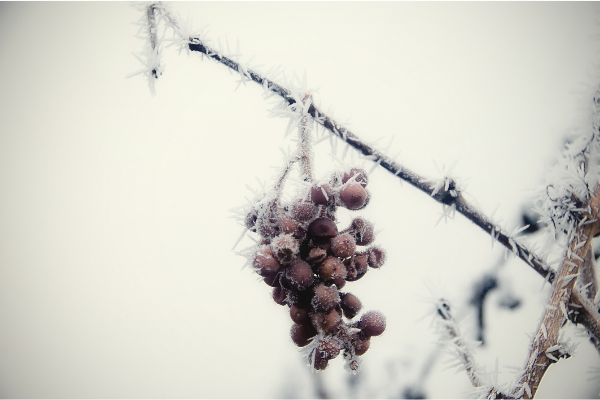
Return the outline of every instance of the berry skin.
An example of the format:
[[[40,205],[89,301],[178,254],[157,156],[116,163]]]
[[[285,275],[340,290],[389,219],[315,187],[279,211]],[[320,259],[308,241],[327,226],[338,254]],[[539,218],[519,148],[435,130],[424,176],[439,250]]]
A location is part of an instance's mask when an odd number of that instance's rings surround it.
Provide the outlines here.
[[[291,216],[282,213],[279,217],[278,224],[280,231],[285,234],[291,234],[295,236],[298,236],[300,225],[299,221],[295,220]]]
[[[287,292],[283,289],[280,287],[275,287],[273,290],[272,295],[273,299],[276,303],[280,305],[284,305],[286,304]]]
[[[344,233],[334,237],[331,241],[331,249],[335,256],[342,258],[346,258],[351,256],[355,252],[356,248],[356,242],[354,238],[348,233]]]
[[[327,256],[327,251],[324,249],[317,247],[310,249],[308,256],[304,259],[309,263],[315,265],[321,263]]]
[[[367,197],[367,192],[360,184],[356,183],[350,183],[345,185],[340,192],[340,199],[344,207],[350,210],[357,210],[362,208],[365,204]]]
[[[285,274],[286,280],[289,286],[297,291],[301,291],[305,290],[313,284],[314,278],[313,272],[311,266],[303,260],[295,259],[286,269]]]
[[[362,304],[358,298],[354,295],[350,293],[346,293],[341,296],[341,307],[346,318],[351,319],[355,317],[360,311],[362,307]]]
[[[315,335],[316,336],[317,332],[314,327],[309,324],[306,325],[302,324],[294,324],[291,329],[290,334],[293,341],[298,347],[303,347],[310,343]]]
[[[345,263],[347,270],[347,274],[346,281],[355,281],[363,277],[366,273],[368,269],[367,258],[367,253],[356,253],[352,258],[345,261]]]
[[[360,356],[364,355],[366,352],[370,347],[370,340],[368,339],[360,339],[358,335],[354,337],[353,336],[352,341],[355,351],[355,355]]]
[[[338,327],[342,322],[341,316],[341,312],[335,308],[328,312],[314,312],[310,314],[312,324],[317,330],[326,333],[333,333]]]
[[[309,236],[321,238],[331,238],[337,236],[338,232],[337,227],[333,221],[328,218],[320,217],[311,222],[307,228],[307,232]]]
[[[290,316],[293,321],[298,324],[301,324],[310,325],[310,321],[309,310],[306,308],[301,308],[293,304],[290,308]]]
[[[317,348],[318,357],[328,360],[336,358],[339,354],[341,349],[340,343],[337,340],[331,339],[327,341],[323,340],[319,341]]]
[[[357,245],[364,246],[368,245],[373,242],[374,238],[374,229],[373,224],[363,218],[359,217],[354,219],[351,224],[350,228],[348,230],[353,236]]]
[[[362,316],[359,322],[359,326],[363,334],[368,337],[381,335],[384,331],[386,327],[386,320],[385,316],[381,313],[377,311],[369,311]]]
[[[281,267],[280,263],[276,259],[272,250],[268,249],[261,249],[256,252],[253,262],[253,266],[256,270],[258,274],[264,277],[269,277],[271,278],[276,275],[279,271]]]
[[[289,234],[281,234],[273,239],[271,242],[271,246],[274,255],[277,260],[283,265],[288,264],[295,259],[299,251],[299,241]]]
[[[323,284],[320,284],[314,287],[314,295],[311,303],[314,310],[317,311],[327,312],[331,310],[336,307],[336,305],[340,303],[340,298],[339,293],[336,286],[327,286]]]
[[[333,281],[340,278],[345,280],[347,273],[346,268],[342,261],[340,261],[338,257],[329,256],[322,262],[318,269],[319,276],[325,281],[328,282]]]
[[[331,189],[328,185],[324,184],[322,185],[316,185],[311,188],[311,200],[314,204],[321,205],[325,205],[333,199],[333,195]],[[322,193],[325,192],[326,196]]]
[[[367,260],[368,265],[373,268],[379,268],[383,265],[385,261],[386,255],[385,251],[379,247],[373,246],[367,250],[368,259]]]
[[[317,209],[316,205],[312,202],[299,200],[299,201],[293,203],[291,207],[291,212],[294,218],[300,221],[307,221],[311,219],[316,215]]]
[[[346,183],[350,178],[355,177],[355,181],[360,184],[364,187],[366,187],[368,183],[368,179],[367,174],[365,170],[361,168],[352,168],[348,173],[344,173],[343,180],[342,178],[342,183]]]

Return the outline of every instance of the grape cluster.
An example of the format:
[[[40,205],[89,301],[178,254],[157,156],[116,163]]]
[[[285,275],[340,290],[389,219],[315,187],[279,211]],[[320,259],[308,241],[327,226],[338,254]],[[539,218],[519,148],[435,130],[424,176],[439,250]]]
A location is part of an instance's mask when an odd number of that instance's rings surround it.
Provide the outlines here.
[[[348,171],[335,173],[324,183],[313,185],[307,198],[299,198],[284,206],[274,201],[256,204],[248,214],[245,221],[248,229],[259,234],[261,238],[260,244],[252,259],[253,268],[273,290],[272,297],[277,304],[288,306],[293,324],[290,337],[297,346],[307,348],[308,361],[315,370],[326,369],[329,360],[334,359],[342,352],[348,369],[355,372],[359,367],[359,358],[369,349],[371,337],[380,335],[385,330],[386,322],[382,314],[375,311],[365,312],[357,322],[353,320],[361,311],[362,303],[354,294],[341,291],[347,283],[361,279],[370,268],[380,268],[385,260],[385,250],[371,244],[374,239],[373,224],[361,217],[354,218],[349,227],[340,231],[335,222],[336,208],[342,207],[352,210],[361,210],[368,204],[370,195],[366,188],[368,181],[366,172],[359,168],[353,168]]]

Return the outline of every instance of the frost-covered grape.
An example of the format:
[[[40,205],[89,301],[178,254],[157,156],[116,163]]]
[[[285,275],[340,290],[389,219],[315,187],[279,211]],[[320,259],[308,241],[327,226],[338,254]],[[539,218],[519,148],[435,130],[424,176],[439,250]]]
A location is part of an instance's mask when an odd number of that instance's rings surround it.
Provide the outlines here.
[[[290,216],[282,213],[278,219],[278,224],[279,228],[282,233],[289,234],[297,236],[300,226],[300,222],[294,219]]]
[[[324,340],[319,341],[317,348],[317,352],[319,353],[320,358],[328,360],[336,358],[339,354],[342,347],[338,341],[334,339]]]
[[[252,232],[256,232],[256,228],[255,226],[257,219],[257,214],[255,210],[254,210],[247,214],[247,215],[245,219],[245,224],[246,228]]]
[[[285,305],[286,303],[285,301],[287,297],[287,292],[283,289],[280,287],[275,287],[273,290],[272,295],[273,299],[277,304],[281,305]]]
[[[350,293],[346,293],[341,296],[341,307],[346,318],[351,319],[355,317],[360,311],[362,307],[361,301],[354,295]]]
[[[325,370],[328,364],[328,360],[327,359],[323,357],[317,352],[315,352],[315,358],[313,366],[315,370]]]
[[[369,337],[381,335],[384,331],[386,327],[386,320],[385,316],[381,313],[377,311],[369,311],[362,316],[359,323],[359,326],[363,334]]]
[[[331,241],[331,247],[332,251],[337,257],[344,258],[350,257],[355,252],[356,248],[356,242],[354,238],[348,233],[344,233],[334,237]]]
[[[374,240],[374,228],[372,223],[361,217],[358,217],[353,220],[349,229],[350,232],[353,236],[357,245],[363,246],[368,245]]]
[[[311,286],[314,280],[313,271],[309,264],[302,260],[296,258],[286,269],[285,274],[286,280],[289,286],[298,291],[302,291],[306,289]]]
[[[317,264],[321,263],[327,256],[327,251],[324,249],[317,247],[315,248],[310,249],[309,253],[305,260],[309,263],[314,265]]]
[[[385,261],[386,255],[385,251],[381,248],[377,246],[373,246],[367,250],[368,257],[367,262],[370,267],[375,268],[379,268],[383,265]]]
[[[289,234],[281,234],[274,238],[271,242],[271,248],[273,251],[275,257],[282,265],[288,264],[295,259],[299,251],[299,241]]]
[[[298,219],[300,221],[307,221],[313,218],[317,212],[317,208],[313,202],[299,200],[299,201],[293,203],[291,208],[291,212],[294,218]]]
[[[329,185],[324,184],[320,185],[316,185],[311,188],[311,201],[315,204],[320,205],[324,205],[333,199],[333,194]]]
[[[345,279],[347,273],[345,265],[337,257],[329,256],[322,262],[318,269],[319,276],[325,281],[332,281],[339,278]]]
[[[281,267],[280,263],[276,260],[273,251],[267,248],[264,248],[257,251],[254,258],[253,262],[253,266],[259,275],[266,277],[272,277],[276,275],[279,271]]]
[[[344,206],[350,210],[357,210],[362,208],[365,204],[367,197],[367,191],[363,187],[363,186],[357,183],[348,183],[340,192],[340,199]]]
[[[334,283],[338,289],[342,289],[346,284],[346,282],[345,277],[338,277],[334,279]]]
[[[339,293],[336,286],[327,286],[323,284],[319,284],[314,287],[314,295],[312,299],[312,306],[315,311],[319,311],[326,312],[332,310],[340,302],[340,298]]]
[[[315,335],[316,336],[317,332],[313,326],[309,324],[294,324],[291,329],[290,333],[293,341],[298,347],[303,347],[310,343]]]
[[[346,281],[355,281],[363,277],[366,273],[368,269],[367,258],[367,253],[358,253],[350,259],[346,261],[348,265],[346,265],[347,270],[347,274]]]
[[[312,324],[316,329],[325,333],[333,333],[336,329],[342,322],[341,316],[341,312],[335,308],[328,312],[314,312],[310,314],[311,318]]]
[[[352,342],[354,346],[355,354],[355,355],[360,356],[364,355],[369,348],[370,346],[370,340],[368,339],[364,339],[364,340],[359,337],[359,335],[357,335],[353,338]]]
[[[293,321],[298,324],[310,324],[309,309],[305,308],[298,307],[297,305],[292,305],[290,308],[290,316]]]
[[[368,183],[368,179],[367,174],[365,170],[361,168],[352,168],[349,172],[345,173],[342,179],[342,183],[346,183],[350,178],[355,177],[355,181],[360,184],[364,187],[366,187]]]
[[[338,233],[337,226],[330,218],[320,217],[311,222],[308,227],[307,230],[308,235],[314,237],[335,237]]]

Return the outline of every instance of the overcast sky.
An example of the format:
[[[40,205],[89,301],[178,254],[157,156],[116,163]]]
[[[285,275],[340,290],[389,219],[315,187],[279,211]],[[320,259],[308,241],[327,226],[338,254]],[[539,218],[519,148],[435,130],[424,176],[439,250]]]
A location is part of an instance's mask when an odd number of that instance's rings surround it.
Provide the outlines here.
[[[289,335],[290,321],[286,308],[273,304],[269,290],[231,249],[242,231],[231,210],[245,204],[257,180],[271,182],[282,162],[281,148],[296,145],[284,136],[287,120],[268,117],[274,101],[262,98],[262,89],[251,82],[236,89],[238,78],[221,65],[171,47],[164,50],[164,71],[152,96],[143,77],[124,78],[142,67],[133,54],[143,51],[144,41],[135,37],[142,12],[127,3],[0,3],[0,355],[0,396],[5,397],[253,397],[312,396],[311,377]],[[466,192],[485,213],[491,214],[510,231],[521,225],[521,210],[530,207],[569,132],[582,126],[579,116],[592,86],[598,83],[599,3],[364,3],[213,2],[171,4],[197,28],[208,27],[205,36],[235,51],[238,38],[243,61],[263,72],[280,65],[288,76],[305,74],[316,101],[354,132],[423,176],[441,178],[439,169],[457,162],[451,174],[467,184]],[[370,176],[371,203],[361,214],[372,220],[380,232],[376,241],[389,251],[386,266],[345,287],[361,299],[365,308],[381,310],[389,319],[386,334],[374,339],[364,359],[360,397],[398,396],[399,389],[412,382],[435,345],[430,299],[446,296],[464,318],[464,333],[472,336],[475,320],[467,302],[472,282],[494,266],[504,253],[486,234],[461,216],[436,226],[442,206],[378,168]],[[548,292],[537,275],[521,261],[509,258],[499,277],[524,303],[513,313],[497,306],[500,293],[492,294],[487,304],[489,344],[476,355],[492,371],[498,357],[501,383],[515,378],[511,366],[522,367]],[[577,355],[552,367],[537,394],[541,397],[598,397],[598,381],[588,381],[590,368],[600,366],[597,352],[582,338]],[[464,397],[471,386],[465,373],[446,368],[443,357],[425,383],[429,397]],[[322,376],[334,396],[347,396],[342,360],[335,360]],[[318,177],[331,172],[331,144],[327,139],[316,146]],[[350,150],[345,158],[370,170],[373,165]],[[356,214],[340,212],[341,227]],[[341,142],[337,144],[337,158],[345,151]]]

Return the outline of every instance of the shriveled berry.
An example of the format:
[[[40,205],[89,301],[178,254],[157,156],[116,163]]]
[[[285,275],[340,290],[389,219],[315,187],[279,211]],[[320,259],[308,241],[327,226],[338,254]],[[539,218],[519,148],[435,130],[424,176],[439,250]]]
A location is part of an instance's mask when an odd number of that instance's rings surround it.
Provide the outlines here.
[[[318,269],[319,276],[326,282],[332,281],[338,278],[345,279],[347,274],[346,268],[343,262],[338,259],[337,257],[329,256],[322,262]]]
[[[298,291],[302,291],[306,289],[311,286],[314,280],[313,272],[311,266],[303,260],[295,259],[286,269],[285,274],[286,280],[289,286]]]
[[[294,218],[298,219],[300,221],[307,221],[311,219],[316,215],[317,209],[316,205],[312,202],[299,200],[299,201],[293,203],[291,208],[291,212]]]
[[[266,277],[264,277],[263,280],[267,285],[275,288],[281,286],[280,283],[280,274],[277,274],[272,276]]]
[[[315,358],[313,366],[315,370],[325,370],[328,364],[328,360],[325,358],[321,357],[321,355],[319,354],[315,354]]]
[[[337,226],[330,218],[320,217],[311,222],[308,227],[307,231],[309,236],[316,237],[335,237],[338,233]]]
[[[365,204],[367,196],[367,192],[360,184],[356,183],[350,183],[345,185],[340,192],[340,199],[344,206],[350,210],[357,210],[362,208]]]
[[[339,277],[335,279],[334,278],[334,283],[338,289],[342,289],[346,284],[345,276],[344,278],[340,277]]]
[[[355,355],[360,356],[364,355],[369,348],[370,346],[370,340],[368,339],[362,339],[357,336],[352,340],[353,347],[354,345]]]
[[[311,201],[315,204],[325,205],[326,204],[333,199],[333,194],[329,185],[324,184],[320,185],[316,185],[311,188]]]
[[[355,177],[355,182],[359,183],[360,184],[364,187],[366,187],[368,183],[368,179],[367,174],[365,170],[361,168],[353,168],[348,172],[344,173],[343,177],[342,182],[345,183],[353,177]]]
[[[319,341],[317,348],[317,353],[318,351],[320,357],[328,360],[336,358],[339,354],[342,347],[338,341],[334,339],[324,340]]]
[[[255,226],[257,219],[257,214],[255,210],[254,210],[247,214],[247,215],[245,219],[245,224],[246,228],[252,232],[256,232],[256,228]]]
[[[335,308],[328,312],[314,312],[310,314],[312,324],[316,329],[325,333],[333,333],[338,327],[342,323],[341,317],[341,313]]]
[[[379,268],[383,265],[385,261],[386,255],[385,251],[381,248],[377,246],[373,246],[367,250],[368,257],[367,261],[369,266],[373,268]]]
[[[374,239],[374,228],[372,223],[361,217],[353,219],[349,230],[352,234],[354,238],[357,245],[364,246],[370,244]]]
[[[347,270],[347,274],[346,281],[355,281],[363,277],[366,273],[368,269],[367,258],[367,253],[356,253],[351,259],[346,261],[349,265],[346,265]]]
[[[323,284],[319,284],[314,287],[314,295],[311,302],[312,306],[315,311],[321,311],[326,312],[332,310],[340,302],[340,298],[339,293],[336,286],[327,286]]]
[[[346,293],[341,296],[341,307],[346,318],[351,319],[355,317],[360,311],[362,307],[362,304],[358,298],[354,295],[350,293]]]
[[[272,295],[273,299],[276,303],[280,305],[284,305],[286,304],[287,292],[283,289],[280,287],[275,287],[273,290]]]
[[[289,234],[281,234],[271,240],[271,247],[273,251],[275,258],[282,264],[288,264],[295,259],[299,251],[299,241]]]
[[[377,311],[369,311],[362,316],[359,323],[359,326],[363,334],[369,337],[381,335],[384,331],[386,327],[386,320],[385,316],[381,313]]]
[[[253,262],[253,266],[258,274],[264,277],[272,277],[278,273],[281,267],[280,263],[276,260],[273,251],[269,249],[264,248],[258,250],[255,255]]]
[[[348,233],[344,233],[338,235],[331,240],[331,247],[332,251],[337,257],[344,258],[350,257],[355,252],[356,248],[356,243],[354,238]]]
[[[310,324],[309,309],[305,308],[302,308],[295,305],[290,306],[290,316],[293,321],[298,324]]]
[[[317,332],[313,326],[309,324],[294,324],[291,329],[290,333],[293,341],[298,347],[303,347],[310,343],[315,335],[316,336]]]
[[[324,249],[317,247],[310,249],[308,256],[305,259],[307,262],[314,265],[322,262],[327,256],[327,251]]]

